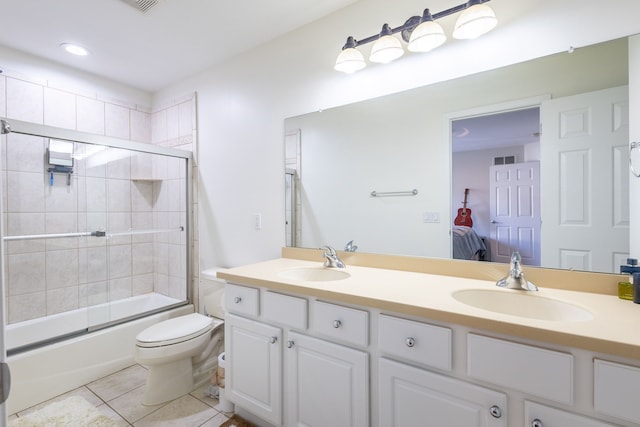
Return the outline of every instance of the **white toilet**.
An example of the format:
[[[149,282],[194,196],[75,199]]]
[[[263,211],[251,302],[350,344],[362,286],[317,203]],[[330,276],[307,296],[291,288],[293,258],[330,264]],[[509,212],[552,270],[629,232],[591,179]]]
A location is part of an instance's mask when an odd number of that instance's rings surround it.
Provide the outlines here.
[[[190,392],[211,380],[212,370],[217,366],[217,355],[223,351],[224,323],[222,319],[197,313],[193,313],[160,322],[140,332],[136,338],[135,361],[148,368],[146,383],[142,401],[142,405],[154,405],[167,402]],[[222,291],[205,297],[204,305],[207,313],[221,314]]]

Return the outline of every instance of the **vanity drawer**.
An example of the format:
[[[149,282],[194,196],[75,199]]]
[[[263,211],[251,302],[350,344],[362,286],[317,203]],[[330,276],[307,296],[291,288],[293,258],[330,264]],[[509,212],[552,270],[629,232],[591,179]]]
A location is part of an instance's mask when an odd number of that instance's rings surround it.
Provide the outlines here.
[[[252,316],[258,316],[259,312],[259,289],[227,283],[225,287],[225,295],[224,299],[225,303],[225,307],[228,312],[242,314]]]
[[[452,363],[451,344],[452,333],[450,329],[382,314],[379,317],[379,333],[378,337],[380,351],[385,354],[450,372]]]
[[[640,368],[602,360],[598,359],[594,359],[594,409],[599,413],[609,415],[636,423],[640,423],[640,407],[638,404],[638,398],[640,395]]]
[[[311,317],[311,328],[321,334],[322,334],[334,339],[361,346],[366,346],[368,343],[368,313],[369,312],[324,302],[316,301],[313,306]]]
[[[307,329],[307,300],[303,298],[295,297],[270,291],[265,291],[262,301],[262,316],[264,320],[281,324],[292,328],[303,329]]]
[[[565,404],[573,404],[574,398],[574,377],[573,356],[565,353],[473,334],[469,334],[467,338],[467,363],[469,376],[495,384]]]

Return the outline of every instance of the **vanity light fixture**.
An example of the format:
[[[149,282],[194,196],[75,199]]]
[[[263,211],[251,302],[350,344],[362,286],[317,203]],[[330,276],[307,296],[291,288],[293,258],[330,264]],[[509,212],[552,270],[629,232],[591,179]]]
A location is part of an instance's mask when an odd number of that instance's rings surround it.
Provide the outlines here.
[[[457,20],[453,33],[453,37],[459,39],[473,39],[492,30],[497,24],[497,19],[492,9],[486,3],[491,0],[468,0],[467,2],[432,15],[429,9],[425,9],[422,16],[412,16],[401,26],[394,28],[385,23],[380,33],[357,41],[353,36],[349,36],[336,61],[334,69],[347,73],[352,73],[365,67],[366,63],[362,54],[357,48],[365,44],[374,42],[369,59],[371,62],[382,63],[388,63],[400,57],[405,53],[400,40],[393,35],[400,32],[402,39],[408,44],[407,49],[412,52],[427,52],[438,47],[446,41],[447,37],[437,19],[459,12],[463,12]]]
[[[88,56],[90,52],[85,48],[82,46],[72,43],[61,43],[60,46],[63,49],[67,52],[74,55],[81,56]]]

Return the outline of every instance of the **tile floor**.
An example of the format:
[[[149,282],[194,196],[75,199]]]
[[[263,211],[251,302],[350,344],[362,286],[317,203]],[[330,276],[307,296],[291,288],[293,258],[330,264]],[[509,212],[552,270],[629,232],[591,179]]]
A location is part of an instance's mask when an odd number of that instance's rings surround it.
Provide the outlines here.
[[[143,427],[147,426],[160,427],[170,426],[183,427],[218,427],[226,421],[233,414],[221,412],[217,408],[219,401],[205,395],[207,385],[189,394],[167,403],[154,406],[144,406],[140,403],[146,376],[146,369],[139,365],[134,365],[120,371],[59,396],[11,416],[10,419],[41,408],[55,401],[60,401],[72,396],[80,396],[95,406],[103,413],[116,421],[118,426],[125,426]]]

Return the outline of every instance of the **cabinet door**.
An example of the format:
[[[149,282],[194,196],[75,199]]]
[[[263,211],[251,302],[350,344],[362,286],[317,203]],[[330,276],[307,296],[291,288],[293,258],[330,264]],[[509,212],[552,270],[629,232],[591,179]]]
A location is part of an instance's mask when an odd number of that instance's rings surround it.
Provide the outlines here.
[[[596,419],[589,418],[532,402],[525,400],[525,427],[615,427],[615,426]]]
[[[304,335],[290,332],[287,353],[287,372],[288,376],[287,389],[288,426],[322,427],[329,426],[352,427],[360,426],[365,427],[369,425],[369,388],[368,353]]]
[[[385,359],[379,359],[379,426],[391,427],[507,427],[507,402],[506,395],[452,378],[436,374],[401,363]]]
[[[282,420],[282,375],[281,360],[282,350],[280,329],[258,322],[242,318],[228,313],[225,320],[225,357],[227,364],[225,375],[226,396],[231,401],[261,418],[279,426]]]

